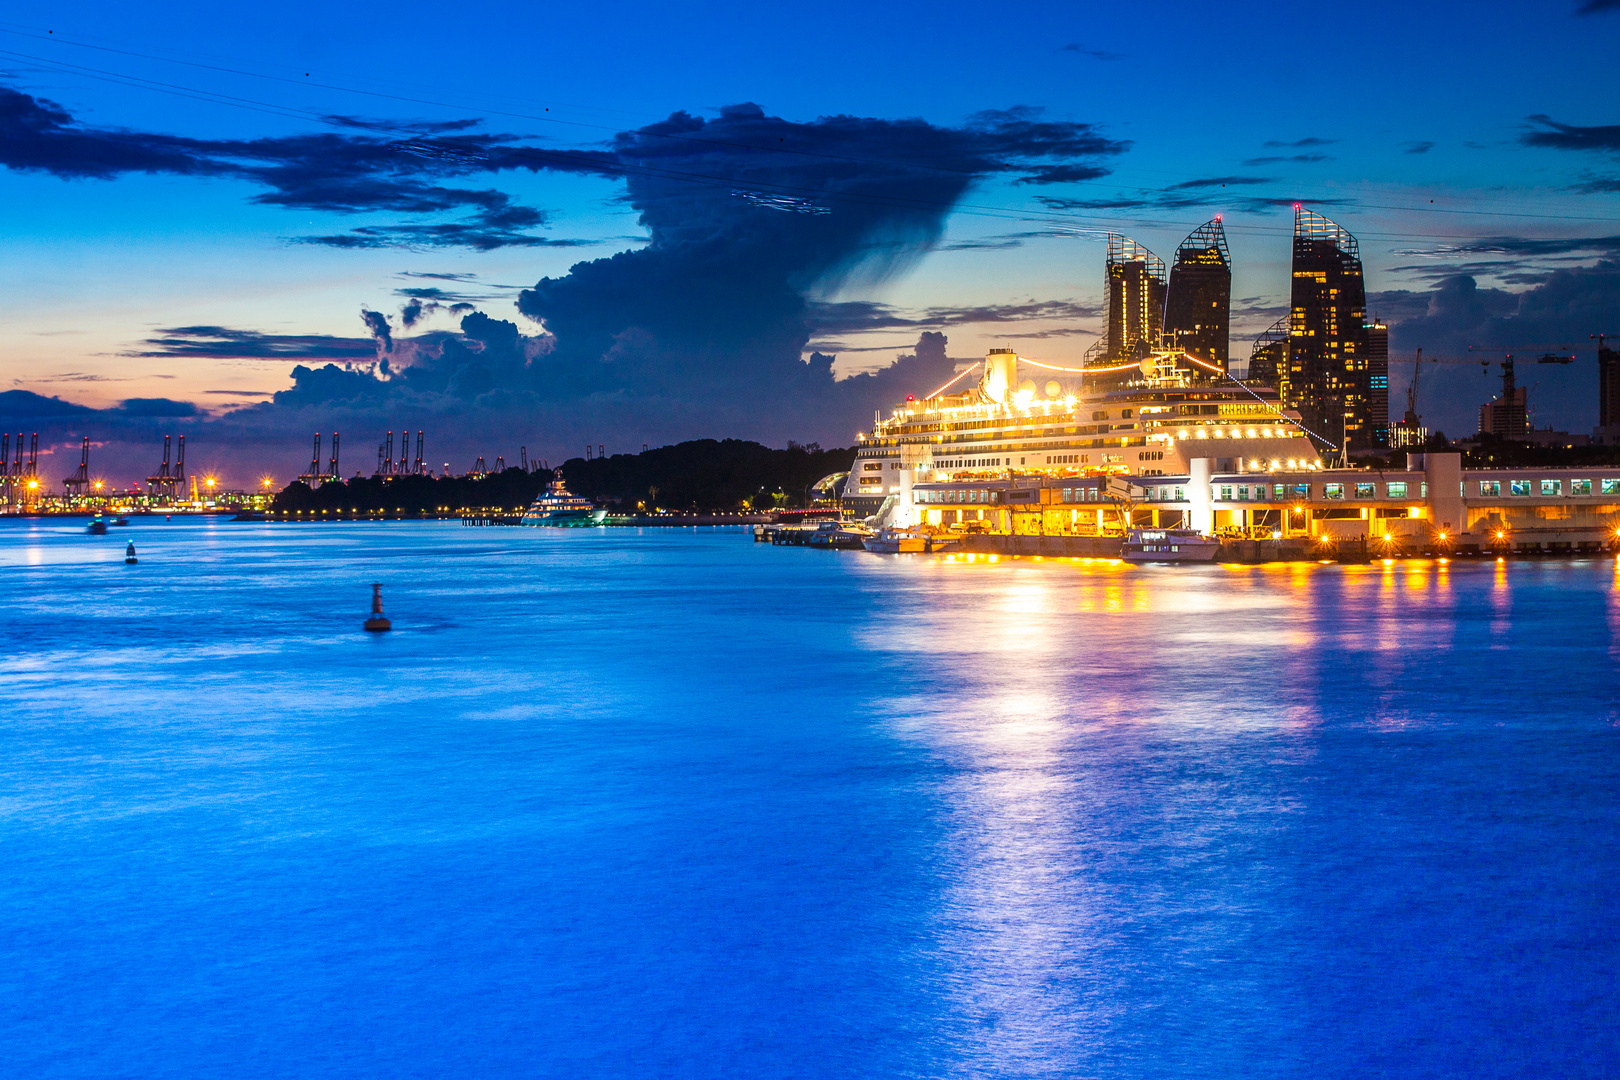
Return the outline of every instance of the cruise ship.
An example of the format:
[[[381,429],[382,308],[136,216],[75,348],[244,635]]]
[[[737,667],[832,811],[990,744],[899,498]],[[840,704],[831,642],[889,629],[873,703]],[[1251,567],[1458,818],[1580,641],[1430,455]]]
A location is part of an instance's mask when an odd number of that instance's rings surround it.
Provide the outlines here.
[[[1181,350],[1154,349],[1135,362],[1091,368],[1061,366],[1021,357],[1012,349],[996,349],[928,397],[908,399],[861,436],[843,501],[854,513],[880,516],[884,525],[948,525],[981,520],[994,531],[1014,531],[1011,515],[1026,507],[1049,518],[1051,509],[1067,506],[1067,521],[1078,534],[1123,530],[1131,520],[1122,505],[1129,502],[1179,502],[1195,461],[1224,474],[1322,470],[1323,460],[1296,412],[1281,405],[1275,390],[1234,380],[1222,368]],[[954,389],[976,371],[979,379],[964,390]],[[1167,477],[1164,492],[1152,480]]]

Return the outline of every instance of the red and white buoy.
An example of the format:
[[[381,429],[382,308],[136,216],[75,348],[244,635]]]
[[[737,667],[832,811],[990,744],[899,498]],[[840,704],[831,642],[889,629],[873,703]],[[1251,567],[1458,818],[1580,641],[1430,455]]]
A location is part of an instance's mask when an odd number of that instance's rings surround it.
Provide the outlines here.
[[[380,593],[380,583],[373,583],[373,596],[371,616],[364,623],[364,630],[378,632],[391,630],[391,622],[382,614],[382,603]]]

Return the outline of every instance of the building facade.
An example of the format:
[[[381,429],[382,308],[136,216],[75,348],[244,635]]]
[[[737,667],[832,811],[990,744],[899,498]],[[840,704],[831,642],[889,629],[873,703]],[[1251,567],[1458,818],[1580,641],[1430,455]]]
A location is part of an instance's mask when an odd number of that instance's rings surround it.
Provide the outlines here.
[[[1107,299],[1107,334],[1088,354],[1088,367],[1096,352],[1103,361],[1119,363],[1133,360],[1158,346],[1162,330],[1167,285],[1164,261],[1136,241],[1116,234],[1109,234],[1105,277],[1105,288]]]
[[[1375,317],[1364,328],[1367,341],[1367,386],[1368,420],[1371,426],[1371,444],[1379,449],[1391,446],[1389,402],[1389,337],[1387,325]]]
[[[1343,446],[1351,450],[1375,448],[1370,402],[1365,287],[1358,243],[1353,235],[1325,217],[1297,206],[1293,242],[1288,361],[1277,373],[1277,387],[1287,405],[1298,410],[1306,427],[1326,446]]]
[[[1229,361],[1231,262],[1221,218],[1217,216],[1191,233],[1178,248],[1169,276],[1164,318],[1165,343],[1227,370]]]

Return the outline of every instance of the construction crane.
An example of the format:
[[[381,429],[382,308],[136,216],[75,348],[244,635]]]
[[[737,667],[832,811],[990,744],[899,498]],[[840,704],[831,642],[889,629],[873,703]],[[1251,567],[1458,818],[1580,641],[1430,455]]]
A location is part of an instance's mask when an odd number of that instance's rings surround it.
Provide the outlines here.
[[[331,455],[328,464],[327,476],[334,480],[339,479],[339,433],[333,432],[331,439]]]
[[[81,451],[81,460],[75,473],[63,480],[64,486],[69,497],[76,496],[82,496],[89,483],[88,470],[88,458],[90,443],[88,436],[84,436]]]

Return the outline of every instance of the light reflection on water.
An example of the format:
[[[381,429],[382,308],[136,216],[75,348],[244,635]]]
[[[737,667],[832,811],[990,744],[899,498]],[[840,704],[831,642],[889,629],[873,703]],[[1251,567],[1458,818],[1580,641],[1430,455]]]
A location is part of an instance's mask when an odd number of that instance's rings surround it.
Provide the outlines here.
[[[1602,1075],[1613,1070],[1617,834],[1620,565],[1596,562],[1137,567],[1101,560],[952,560],[769,548],[732,531],[465,530],[453,525],[333,525],[303,528],[136,522],[143,563],[125,572],[121,539],[0,522],[0,619],[26,631],[0,661],[9,696],[0,750],[0,819],[10,875],[0,882],[0,1036],[24,1075],[1101,1076]],[[359,633],[371,579],[381,580],[394,634]]]

